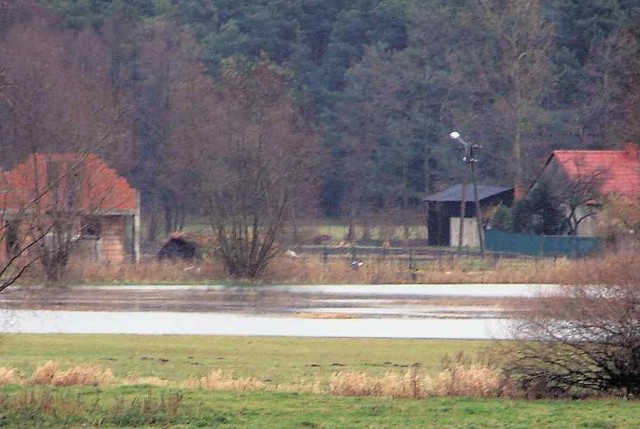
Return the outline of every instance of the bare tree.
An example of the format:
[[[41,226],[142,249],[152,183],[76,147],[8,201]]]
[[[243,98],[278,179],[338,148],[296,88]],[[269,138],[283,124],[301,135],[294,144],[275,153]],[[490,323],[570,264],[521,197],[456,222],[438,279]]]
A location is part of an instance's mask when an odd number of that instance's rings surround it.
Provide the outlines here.
[[[286,78],[267,61],[250,66],[230,62],[226,66],[221,78],[214,80],[206,75],[201,65],[194,64],[185,70],[184,84],[176,86],[172,92],[175,109],[172,114],[170,143],[163,154],[180,165],[191,165],[189,169],[170,167],[167,174],[173,180],[176,191],[196,199],[203,210],[217,239],[218,253],[230,276],[252,278],[263,272],[270,260],[280,252],[284,237],[284,228],[296,208],[313,206],[315,201],[312,192],[315,187],[313,169],[319,153],[317,137],[298,113],[287,93]]]
[[[225,107],[225,115],[219,118],[219,129],[215,144],[215,167],[204,186],[210,221],[219,241],[220,254],[230,275],[238,277],[255,277],[263,272],[270,260],[281,251],[280,242],[292,199],[309,197],[307,192],[312,163],[317,155],[317,139],[299,115],[286,93],[286,82],[283,76],[266,63],[261,63],[245,71],[231,64],[225,72],[218,99]]]
[[[594,169],[590,167],[585,167],[585,160],[579,157],[571,160],[571,168],[574,172],[569,178],[564,170],[555,165],[548,167],[546,175],[543,180],[547,181],[547,186],[564,213],[568,235],[577,235],[580,225],[586,220],[597,214],[596,206],[603,204],[603,196],[599,191],[607,177],[608,169],[604,167]]]
[[[541,296],[529,303],[519,322],[513,329],[515,342],[512,347],[506,370],[522,387],[533,395],[549,396],[601,392],[611,393],[634,397],[640,396],[640,271],[629,268],[638,264],[637,255],[627,255],[602,264],[594,264],[596,268],[585,268],[579,277],[580,285],[563,286],[558,293]]]

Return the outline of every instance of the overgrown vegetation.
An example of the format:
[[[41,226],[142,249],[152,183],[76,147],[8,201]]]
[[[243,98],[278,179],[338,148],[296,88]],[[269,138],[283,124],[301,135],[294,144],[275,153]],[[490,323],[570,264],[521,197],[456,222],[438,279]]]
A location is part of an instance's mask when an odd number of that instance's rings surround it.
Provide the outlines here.
[[[582,271],[575,272],[574,285],[567,285],[558,293],[541,296],[532,302],[514,329],[514,338],[519,341],[510,347],[510,358],[505,367],[508,374],[532,396],[553,397],[566,397],[602,393],[634,398],[640,396],[640,276],[638,270],[632,269],[639,263],[638,254],[618,254],[595,266],[584,266]]]
[[[409,254],[397,256],[365,255],[356,254],[357,261],[355,266],[351,255],[333,256],[314,255],[299,257],[280,256],[273,259],[266,270],[251,281],[240,284],[448,284],[467,283],[547,283],[570,282],[573,273],[583,263],[563,258],[553,259],[523,259],[466,257],[456,262],[454,254],[447,252],[426,258]],[[231,284],[238,283],[237,279],[228,276],[222,263],[214,260],[180,263],[146,261],[136,265],[108,266],[92,263],[76,264],[70,268],[65,280],[69,282],[88,284]],[[39,277],[35,274],[24,279],[25,283],[37,281]]]

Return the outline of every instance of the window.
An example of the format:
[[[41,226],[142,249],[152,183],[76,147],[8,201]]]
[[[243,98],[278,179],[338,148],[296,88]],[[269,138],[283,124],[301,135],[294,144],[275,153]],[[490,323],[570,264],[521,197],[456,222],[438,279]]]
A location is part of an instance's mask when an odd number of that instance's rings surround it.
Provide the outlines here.
[[[101,234],[101,219],[96,216],[91,216],[83,219],[81,223],[81,238],[91,238],[95,239],[100,238]]]

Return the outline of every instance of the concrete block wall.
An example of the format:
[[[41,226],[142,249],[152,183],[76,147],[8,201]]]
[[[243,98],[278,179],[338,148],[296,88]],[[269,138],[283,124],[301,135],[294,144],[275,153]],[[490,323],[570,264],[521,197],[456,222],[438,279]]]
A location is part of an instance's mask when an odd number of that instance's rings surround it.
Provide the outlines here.
[[[465,218],[464,221],[463,242],[463,246],[472,247],[480,247],[478,234],[477,221],[475,217],[472,218]],[[452,217],[450,220],[450,243],[451,247],[458,247],[459,238],[460,218],[456,217]]]

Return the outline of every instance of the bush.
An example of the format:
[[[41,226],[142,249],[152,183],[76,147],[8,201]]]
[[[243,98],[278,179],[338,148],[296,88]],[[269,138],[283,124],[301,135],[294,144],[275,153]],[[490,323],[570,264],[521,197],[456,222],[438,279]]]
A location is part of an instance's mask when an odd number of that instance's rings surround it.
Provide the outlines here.
[[[496,209],[491,219],[491,227],[497,230],[506,231],[513,231],[513,222],[512,209],[508,207],[503,205],[499,205]]]
[[[561,201],[553,195],[548,184],[545,181],[541,182],[523,198],[515,203],[513,210],[513,227],[515,232],[531,233],[539,235],[561,235],[566,231],[567,225]]]
[[[538,297],[530,305],[530,311],[524,313],[520,323],[514,327],[514,336],[518,341],[504,370],[526,391],[532,396],[552,396],[581,395],[597,392],[636,398],[640,396],[640,271],[632,268],[640,261],[638,255],[620,255],[608,265],[601,265],[596,269],[582,271],[580,284],[565,286],[557,293]]]

